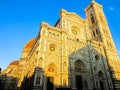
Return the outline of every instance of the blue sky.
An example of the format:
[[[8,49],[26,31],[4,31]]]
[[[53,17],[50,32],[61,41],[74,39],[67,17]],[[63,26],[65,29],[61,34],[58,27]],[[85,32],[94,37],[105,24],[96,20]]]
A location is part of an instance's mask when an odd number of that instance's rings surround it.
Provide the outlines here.
[[[3,69],[5,69],[8,64],[14,60],[18,60],[20,58],[22,51],[23,48],[27,41],[31,39],[32,38],[36,37],[39,31],[40,24],[43,20],[44,21],[48,23],[53,26],[55,24],[59,17],[59,11],[63,8],[71,12],[75,12],[80,16],[83,18],[85,18],[86,17],[84,11],[85,8],[90,4],[91,0],[0,0],[0,43],[0,67]],[[120,54],[120,51],[120,8],[120,0],[97,0],[95,1],[103,5],[104,9],[104,12],[106,16],[107,21],[111,31],[116,47]]]

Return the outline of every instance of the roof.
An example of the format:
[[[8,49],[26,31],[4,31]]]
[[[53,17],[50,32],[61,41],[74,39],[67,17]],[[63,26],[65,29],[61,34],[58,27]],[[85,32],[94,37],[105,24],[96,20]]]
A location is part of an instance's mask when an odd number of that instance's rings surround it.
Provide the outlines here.
[[[32,38],[34,39],[29,40],[26,44],[23,49],[23,52],[28,53],[30,51],[34,44],[36,40],[36,38]]]
[[[12,65],[17,66],[19,65],[19,61],[17,60],[16,60],[12,62],[8,65]]]

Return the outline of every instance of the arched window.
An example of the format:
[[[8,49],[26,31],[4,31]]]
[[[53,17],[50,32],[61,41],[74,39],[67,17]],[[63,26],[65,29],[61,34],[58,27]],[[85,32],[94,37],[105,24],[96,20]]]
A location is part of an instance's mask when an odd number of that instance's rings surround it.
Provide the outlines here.
[[[95,32],[93,30],[93,35],[95,38]]]
[[[94,24],[95,22],[93,14],[90,15],[91,21],[91,23]]]
[[[101,71],[99,71],[98,74],[99,80],[100,90],[105,90],[105,88],[104,83],[105,85],[104,78],[104,73]]]
[[[97,36],[99,33],[97,28],[96,31]]]
[[[40,83],[40,76],[39,74],[36,78],[36,85],[39,85]]]

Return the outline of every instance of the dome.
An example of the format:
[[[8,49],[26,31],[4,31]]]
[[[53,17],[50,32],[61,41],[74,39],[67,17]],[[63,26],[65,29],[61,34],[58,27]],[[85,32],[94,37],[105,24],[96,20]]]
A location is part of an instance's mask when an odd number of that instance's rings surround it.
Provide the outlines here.
[[[12,62],[8,65],[12,65],[17,66],[19,65],[19,61],[17,60]]]
[[[34,39],[29,40],[24,47],[23,52],[28,53],[30,51],[34,44],[36,40],[36,38],[32,38]]]

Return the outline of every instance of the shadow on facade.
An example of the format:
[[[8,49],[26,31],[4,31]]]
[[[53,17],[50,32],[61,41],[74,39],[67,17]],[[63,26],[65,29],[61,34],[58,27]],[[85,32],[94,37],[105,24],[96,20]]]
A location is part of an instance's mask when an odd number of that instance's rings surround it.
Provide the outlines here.
[[[17,90],[17,86],[18,78],[12,77],[14,76],[9,76],[5,74],[4,75],[0,75],[0,90]]]
[[[6,75],[1,75],[0,78],[0,90],[120,90],[119,88],[115,88],[119,86],[115,86],[120,84],[119,82],[114,75],[114,70],[110,67],[108,62],[107,61],[104,50],[103,49],[105,48],[99,47],[99,51],[96,50],[98,49],[93,48],[91,44],[88,45],[80,49],[75,50],[75,51],[68,56],[68,63],[69,61],[68,70],[68,86],[65,87],[63,86],[57,88],[57,86],[53,84],[54,78],[50,77],[44,76],[44,72],[42,68],[36,67],[35,68],[34,73],[32,76],[28,77],[28,75],[24,77],[24,79],[20,87],[17,87],[17,83],[18,79],[13,77],[10,77]],[[116,83],[117,81],[117,85]],[[102,54],[99,54],[100,53]]]
[[[100,47],[96,49],[90,44],[89,44],[83,48],[77,50],[69,55],[69,71],[70,75],[69,84],[71,84],[72,89],[79,90],[120,90],[120,85],[119,81],[120,82],[115,76],[115,74],[113,68],[111,68],[106,57],[107,57],[105,52],[104,47]]]
[[[70,88],[66,87],[54,88],[56,87],[57,87],[57,86],[53,84],[54,80],[54,78],[52,77],[48,77],[43,75],[43,73],[44,73],[42,68],[36,67],[35,70],[34,74],[30,77],[25,77],[20,88],[18,89],[21,90],[72,90]],[[44,82],[46,79],[46,83]]]
[[[117,79],[115,75],[115,72],[113,68],[109,67],[110,69],[110,74],[112,79],[114,90],[120,90],[120,80]]]

